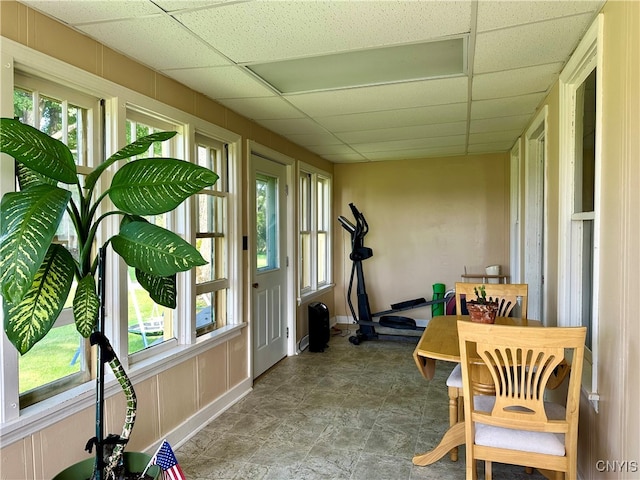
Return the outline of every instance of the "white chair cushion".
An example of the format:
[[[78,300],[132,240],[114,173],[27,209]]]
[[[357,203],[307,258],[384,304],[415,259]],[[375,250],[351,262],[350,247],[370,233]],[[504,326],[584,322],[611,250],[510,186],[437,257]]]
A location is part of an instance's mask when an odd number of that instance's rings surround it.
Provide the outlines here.
[[[462,388],[462,376],[461,367],[459,363],[454,367],[445,384],[449,387],[453,387]]]
[[[507,449],[561,456],[565,456],[564,434],[526,431],[499,427],[475,423],[475,443],[479,445]],[[551,402],[545,402],[545,409],[548,419],[565,419],[565,407]],[[476,410],[491,411],[495,402],[495,396],[474,396]]]

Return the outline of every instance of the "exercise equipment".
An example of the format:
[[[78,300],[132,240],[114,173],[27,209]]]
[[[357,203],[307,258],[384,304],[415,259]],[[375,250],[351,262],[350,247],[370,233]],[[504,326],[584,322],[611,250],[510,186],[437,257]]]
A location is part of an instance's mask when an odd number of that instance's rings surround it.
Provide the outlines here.
[[[391,314],[403,311],[428,306],[443,306],[447,299],[443,294],[444,290],[444,284],[434,284],[434,299],[430,301],[420,298],[408,300],[391,305],[391,309],[376,313],[372,313],[369,304],[362,262],[374,255],[372,249],[364,246],[364,238],[369,231],[369,227],[364,216],[352,202],[349,206],[355,219],[355,224],[345,217],[341,215],[338,220],[342,226],[351,236],[351,251],[349,258],[353,262],[351,271],[347,296],[347,301],[351,312],[354,319],[359,326],[355,336],[348,337],[351,343],[357,345],[366,340],[379,339],[379,334],[375,331],[376,326],[407,330],[424,330],[423,326],[418,328],[414,319],[408,317]],[[352,293],[354,281],[358,281],[356,289],[358,314],[357,315],[352,300]],[[373,321],[373,317],[380,317],[378,322]],[[444,309],[437,308],[438,313]]]

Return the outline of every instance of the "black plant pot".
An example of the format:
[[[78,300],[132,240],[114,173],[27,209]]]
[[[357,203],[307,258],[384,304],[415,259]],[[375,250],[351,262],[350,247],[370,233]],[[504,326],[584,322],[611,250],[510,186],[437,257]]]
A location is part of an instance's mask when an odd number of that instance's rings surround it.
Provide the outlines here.
[[[81,480],[90,479],[93,473],[95,458],[89,458],[68,467],[56,475],[52,480]],[[146,453],[136,452],[124,452],[125,469],[129,472],[136,472],[141,473],[150,461],[152,457]],[[147,470],[146,474],[155,480],[159,478],[161,472],[159,467],[154,465]]]

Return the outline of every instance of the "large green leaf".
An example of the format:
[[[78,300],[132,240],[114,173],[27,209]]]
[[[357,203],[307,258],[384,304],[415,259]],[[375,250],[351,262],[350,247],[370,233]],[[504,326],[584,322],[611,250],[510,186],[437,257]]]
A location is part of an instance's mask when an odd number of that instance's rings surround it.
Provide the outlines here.
[[[9,154],[19,162],[24,164],[37,172],[61,182],[68,184],[75,184],[78,180],[76,166],[72,154],[67,146],[60,141],[51,137],[35,128],[10,118],[0,118],[0,151]]]
[[[165,141],[171,138],[178,133],[174,131],[170,131],[166,132],[157,132],[146,136],[124,147],[94,169],[94,171],[85,178],[85,188],[93,188],[102,172],[115,162],[124,159],[144,153],[148,150],[152,143]]]
[[[20,300],[32,283],[36,272],[42,262],[55,234],[71,195],[69,191],[50,185],[37,185],[22,191],[5,194],[0,203],[0,286],[2,294],[9,302],[15,304]]]
[[[177,302],[176,298],[177,294],[176,275],[162,277],[149,274],[136,268],[135,273],[136,277],[140,285],[149,293],[150,297],[155,303],[172,309],[176,308]]]
[[[180,160],[165,158],[135,160],[125,165],[114,175],[109,193],[111,199],[118,209],[128,213],[140,215],[152,215],[164,213],[172,210],[187,198],[206,187],[214,184],[218,180],[218,175],[206,168]]]
[[[44,184],[57,185],[57,181],[41,174],[21,163],[16,162],[16,175],[20,189],[20,190],[24,190],[32,186]]]
[[[88,338],[93,331],[97,321],[100,305],[99,298],[96,292],[96,286],[94,276],[88,273],[78,284],[73,302],[73,312],[77,330],[83,337]]]
[[[185,271],[195,266],[207,264],[197,249],[174,233],[150,223],[134,221],[121,227],[119,234],[111,238],[113,248],[125,261],[129,265],[156,276],[166,277],[181,271]]]
[[[13,304],[7,301],[3,302],[4,306],[4,312],[5,330],[8,338],[21,354],[25,354],[30,348],[47,334],[57,319],[69,294],[75,270],[75,263],[70,253],[62,245],[52,244],[35,276],[33,283],[20,302]]]

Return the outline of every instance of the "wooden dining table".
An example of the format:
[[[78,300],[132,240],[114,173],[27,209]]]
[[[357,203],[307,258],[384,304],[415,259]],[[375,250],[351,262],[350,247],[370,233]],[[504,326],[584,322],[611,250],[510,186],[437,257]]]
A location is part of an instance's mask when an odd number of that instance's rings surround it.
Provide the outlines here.
[[[437,360],[450,362],[461,363],[457,327],[457,320],[470,321],[469,315],[444,315],[432,318],[427,325],[414,351],[413,356],[419,371],[425,379],[430,380],[434,378]],[[413,457],[413,464],[423,466],[431,464],[440,459],[453,448],[465,444],[465,422],[459,422],[449,428],[438,445],[433,449],[427,452]],[[541,327],[541,322],[534,320],[529,320],[510,317],[497,317],[494,323],[502,325]]]

